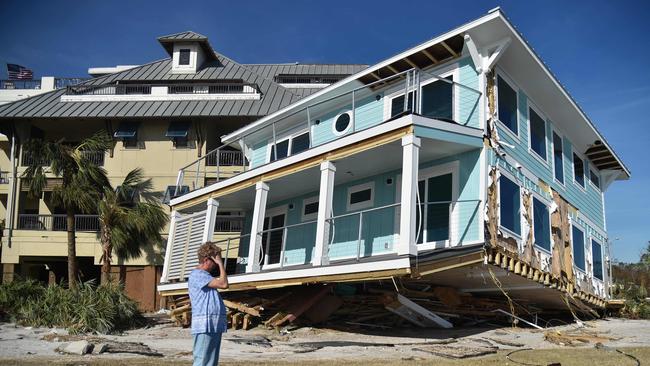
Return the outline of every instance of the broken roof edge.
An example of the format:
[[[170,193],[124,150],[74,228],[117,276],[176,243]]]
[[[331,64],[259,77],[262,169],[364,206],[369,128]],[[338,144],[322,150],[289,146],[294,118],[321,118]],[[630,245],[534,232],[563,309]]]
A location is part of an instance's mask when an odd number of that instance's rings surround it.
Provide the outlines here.
[[[306,105],[311,101],[339,87],[369,74],[398,60],[427,48],[453,36],[458,35],[489,21],[499,18],[515,36],[550,79],[557,88],[561,92],[609,151],[623,169],[616,179],[625,180],[631,178],[631,172],[609,144],[603,135],[574,99],[533,49],[523,36],[513,25],[499,6],[488,11],[488,13],[476,19],[472,20],[453,29],[390,57],[324,88],[285,107],[252,123],[226,135],[221,136],[222,143],[226,144],[235,141],[241,136],[253,131],[293,109]]]

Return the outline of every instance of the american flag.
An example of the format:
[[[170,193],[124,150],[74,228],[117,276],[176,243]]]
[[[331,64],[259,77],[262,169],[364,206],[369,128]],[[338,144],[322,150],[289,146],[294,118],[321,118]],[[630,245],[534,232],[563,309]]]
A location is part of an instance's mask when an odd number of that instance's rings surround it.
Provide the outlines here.
[[[8,78],[11,80],[15,80],[26,79],[31,80],[33,77],[33,71],[23,66],[15,64],[7,64],[7,68]]]

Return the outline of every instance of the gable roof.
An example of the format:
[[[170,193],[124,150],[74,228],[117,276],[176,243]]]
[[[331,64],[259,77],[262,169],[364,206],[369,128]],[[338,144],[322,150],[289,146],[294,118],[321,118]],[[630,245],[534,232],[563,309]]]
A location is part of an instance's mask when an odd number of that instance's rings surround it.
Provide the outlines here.
[[[207,40],[207,37],[198,33],[191,31],[184,31],[186,32],[181,32],[163,36],[157,38],[160,41],[171,41],[180,40],[184,41],[189,40]]]

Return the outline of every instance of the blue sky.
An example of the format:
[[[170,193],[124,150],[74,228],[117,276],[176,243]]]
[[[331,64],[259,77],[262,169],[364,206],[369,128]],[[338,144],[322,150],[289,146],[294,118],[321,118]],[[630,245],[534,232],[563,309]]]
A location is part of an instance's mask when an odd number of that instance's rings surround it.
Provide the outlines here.
[[[218,51],[242,63],[287,62],[350,63],[374,63],[482,15],[495,6],[501,6],[510,19],[583,108],[634,174],[630,181],[614,183],[606,193],[607,226],[611,238],[619,238],[614,245],[614,257],[623,261],[636,261],[650,239],[650,122],[646,112],[650,106],[650,57],[650,2],[646,1],[443,1],[300,1],[102,1],[53,1],[3,0],[0,4],[0,63],[11,62],[30,67],[36,75],[85,76],[88,67],[147,63],[167,56],[155,39],[161,35],[192,29],[207,36]],[[6,70],[1,70],[0,78],[6,77]]]

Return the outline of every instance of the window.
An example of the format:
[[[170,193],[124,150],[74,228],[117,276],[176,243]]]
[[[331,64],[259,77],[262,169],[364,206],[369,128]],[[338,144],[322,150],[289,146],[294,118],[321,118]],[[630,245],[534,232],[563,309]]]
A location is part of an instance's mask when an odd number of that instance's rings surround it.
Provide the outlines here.
[[[517,111],[517,93],[505,80],[498,76],[497,79],[498,116],[499,120],[509,129],[518,136]]]
[[[114,137],[122,139],[123,143],[123,147],[128,148],[138,148],[138,142],[137,135],[139,123],[131,121],[125,121],[119,124],[118,129],[114,132]]]
[[[305,132],[298,135],[291,136],[284,140],[277,142],[276,145],[278,158],[276,160],[276,150],[271,143],[270,162],[290,156],[309,149],[310,138],[309,137],[309,132]]]
[[[338,115],[335,119],[333,125],[333,131],[335,135],[342,135],[346,133],[349,129],[351,125],[351,112],[347,111]]]
[[[413,98],[414,95],[411,91],[408,96],[408,105],[404,109],[404,95],[401,95],[392,99],[391,102],[391,118],[392,118],[400,114],[406,110],[412,110]]]
[[[585,251],[584,232],[574,225],[572,228],[572,236],[573,254],[573,258],[575,266],[583,271],[585,270]]]
[[[584,188],[585,186],[584,167],[584,163],[582,159],[577,155],[574,152],[573,157],[573,158],[574,181]]]
[[[187,193],[189,193],[189,186],[184,185],[177,188],[177,186],[173,185],[169,185],[171,186],[167,186],[165,193],[163,197],[162,202],[164,204],[169,204],[171,200],[172,199],[183,195]]]
[[[319,206],[318,197],[314,197],[307,199],[303,200],[303,206],[302,219],[303,221],[312,220],[317,218],[318,210]]]
[[[453,121],[453,84],[440,80],[427,84],[422,87],[422,102],[421,114],[424,116],[442,120]],[[454,77],[450,76],[444,79],[446,79],[452,82]]]
[[[179,65],[190,65],[190,56],[191,50],[189,49],[180,49],[179,52]]]
[[[522,234],[521,233],[520,204],[520,189],[518,185],[509,179],[502,175],[499,180],[500,213],[500,225],[505,228],[518,235]]]
[[[172,139],[175,148],[187,148],[189,144],[188,133],[190,126],[190,122],[186,121],[175,121],[170,123],[166,132],[165,136]]]
[[[553,147],[554,169],[554,175],[556,180],[564,185],[563,155],[562,138],[553,131]]]
[[[594,240],[591,241],[592,247],[593,271],[593,276],[598,279],[603,280],[603,265],[602,248],[601,244]]]
[[[547,157],[546,146],[546,134],[545,136],[546,126],[545,121],[531,108],[529,108],[530,130],[530,146],[533,151],[540,157],[545,161]]]
[[[348,211],[368,208],[373,206],[374,196],[374,182],[369,182],[371,183],[362,184],[348,188],[348,194],[347,209]]]
[[[549,210],[547,206],[537,198],[533,197],[534,242],[536,246],[550,252],[551,250],[551,242],[550,237],[551,233],[550,224]]]
[[[597,188],[600,189],[600,180],[598,175],[599,174],[592,170],[590,170],[590,180],[593,185]]]
[[[307,132],[300,135],[293,137],[292,136],[291,149],[291,155],[297,154],[298,153],[309,149],[310,140],[309,137],[309,133]]]

